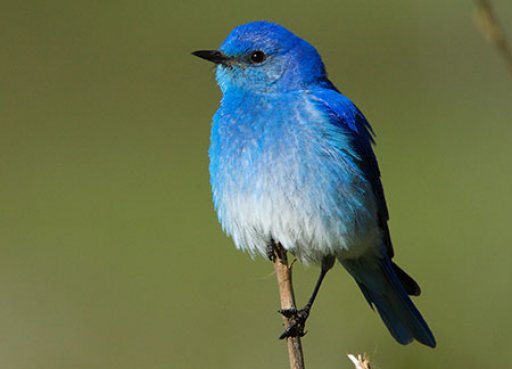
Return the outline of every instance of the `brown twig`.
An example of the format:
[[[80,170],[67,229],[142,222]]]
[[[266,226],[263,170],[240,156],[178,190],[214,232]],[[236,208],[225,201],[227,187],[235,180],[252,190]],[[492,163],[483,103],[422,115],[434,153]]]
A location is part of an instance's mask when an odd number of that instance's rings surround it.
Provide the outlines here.
[[[272,255],[269,255],[272,259],[277,279],[280,298],[280,305],[282,310],[292,309],[296,309],[294,293],[292,281],[292,273],[291,264],[288,264],[287,251],[278,243],[272,243]],[[290,367],[292,369],[305,369],[303,350],[300,337],[288,337],[287,339]],[[372,369],[369,358],[366,354],[356,356],[349,353],[348,357],[353,363],[356,369]],[[290,323],[290,319],[282,315],[284,327],[288,327]]]
[[[273,243],[272,247],[273,263],[278,283],[280,298],[280,305],[282,310],[291,309],[295,309],[296,307],[292,281],[292,272],[291,268],[288,264],[287,254],[285,249],[279,244]],[[301,338],[299,337],[288,337],[287,339],[290,367],[292,369],[305,369]],[[283,322],[286,328],[290,324],[289,319],[283,315]]]
[[[477,0],[477,10],[476,19],[477,23],[489,42],[493,44],[505,61],[509,73],[512,75],[512,49],[505,36],[503,28],[496,17],[490,0]]]

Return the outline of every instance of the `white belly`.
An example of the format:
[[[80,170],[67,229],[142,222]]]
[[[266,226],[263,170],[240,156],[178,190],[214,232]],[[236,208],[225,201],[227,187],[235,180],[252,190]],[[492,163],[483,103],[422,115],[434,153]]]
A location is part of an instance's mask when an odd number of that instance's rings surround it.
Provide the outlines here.
[[[325,255],[334,255],[342,257],[356,257],[367,252],[371,248],[378,249],[381,235],[375,217],[375,205],[372,196],[368,196],[365,206],[355,206],[353,199],[346,198],[341,194],[351,192],[341,190],[334,200],[327,197],[333,196],[319,188],[308,193],[302,188],[293,185],[276,183],[280,178],[268,178],[261,176],[254,183],[254,187],[241,191],[232,190],[219,204],[218,212],[225,231],[232,236],[237,247],[252,254],[266,255],[267,247],[271,239],[282,244],[284,248],[292,252],[302,262],[319,262]]]

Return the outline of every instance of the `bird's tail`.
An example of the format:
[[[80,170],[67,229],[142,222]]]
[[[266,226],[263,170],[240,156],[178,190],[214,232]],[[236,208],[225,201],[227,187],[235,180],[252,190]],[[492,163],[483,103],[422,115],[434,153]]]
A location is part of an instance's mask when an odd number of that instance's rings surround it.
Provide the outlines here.
[[[408,344],[414,339],[430,347],[436,347],[435,339],[427,324],[409,297],[406,290],[397,273],[402,273],[411,281],[415,282],[400,269],[393,264],[389,258],[370,258],[362,257],[358,259],[340,259],[341,264],[349,271],[358,284],[370,306],[375,307],[393,337],[401,344]]]

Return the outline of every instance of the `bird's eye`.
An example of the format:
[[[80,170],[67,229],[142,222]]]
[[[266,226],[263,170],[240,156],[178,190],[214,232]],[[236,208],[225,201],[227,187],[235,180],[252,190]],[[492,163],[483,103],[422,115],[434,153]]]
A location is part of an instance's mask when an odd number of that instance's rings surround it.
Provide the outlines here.
[[[255,51],[253,51],[250,56],[250,61],[255,64],[258,64],[263,62],[266,58],[266,56],[264,52],[259,50]]]

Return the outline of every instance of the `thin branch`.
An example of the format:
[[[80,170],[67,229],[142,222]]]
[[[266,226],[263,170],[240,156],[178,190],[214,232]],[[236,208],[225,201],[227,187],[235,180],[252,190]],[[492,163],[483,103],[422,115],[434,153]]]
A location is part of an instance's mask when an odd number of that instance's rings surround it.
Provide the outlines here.
[[[292,281],[292,272],[291,268],[288,264],[287,254],[285,249],[279,244],[273,243],[272,247],[273,259],[273,263],[276,274],[279,289],[281,309],[295,309],[296,307]],[[287,339],[290,367],[292,369],[303,369],[305,368],[303,351],[300,337],[288,337]],[[286,328],[290,323],[289,318],[283,316],[283,322]]]
[[[510,73],[512,76],[512,49],[505,36],[503,28],[496,17],[490,0],[477,0],[477,9],[476,20],[481,30],[489,42],[493,44],[503,58]]]

